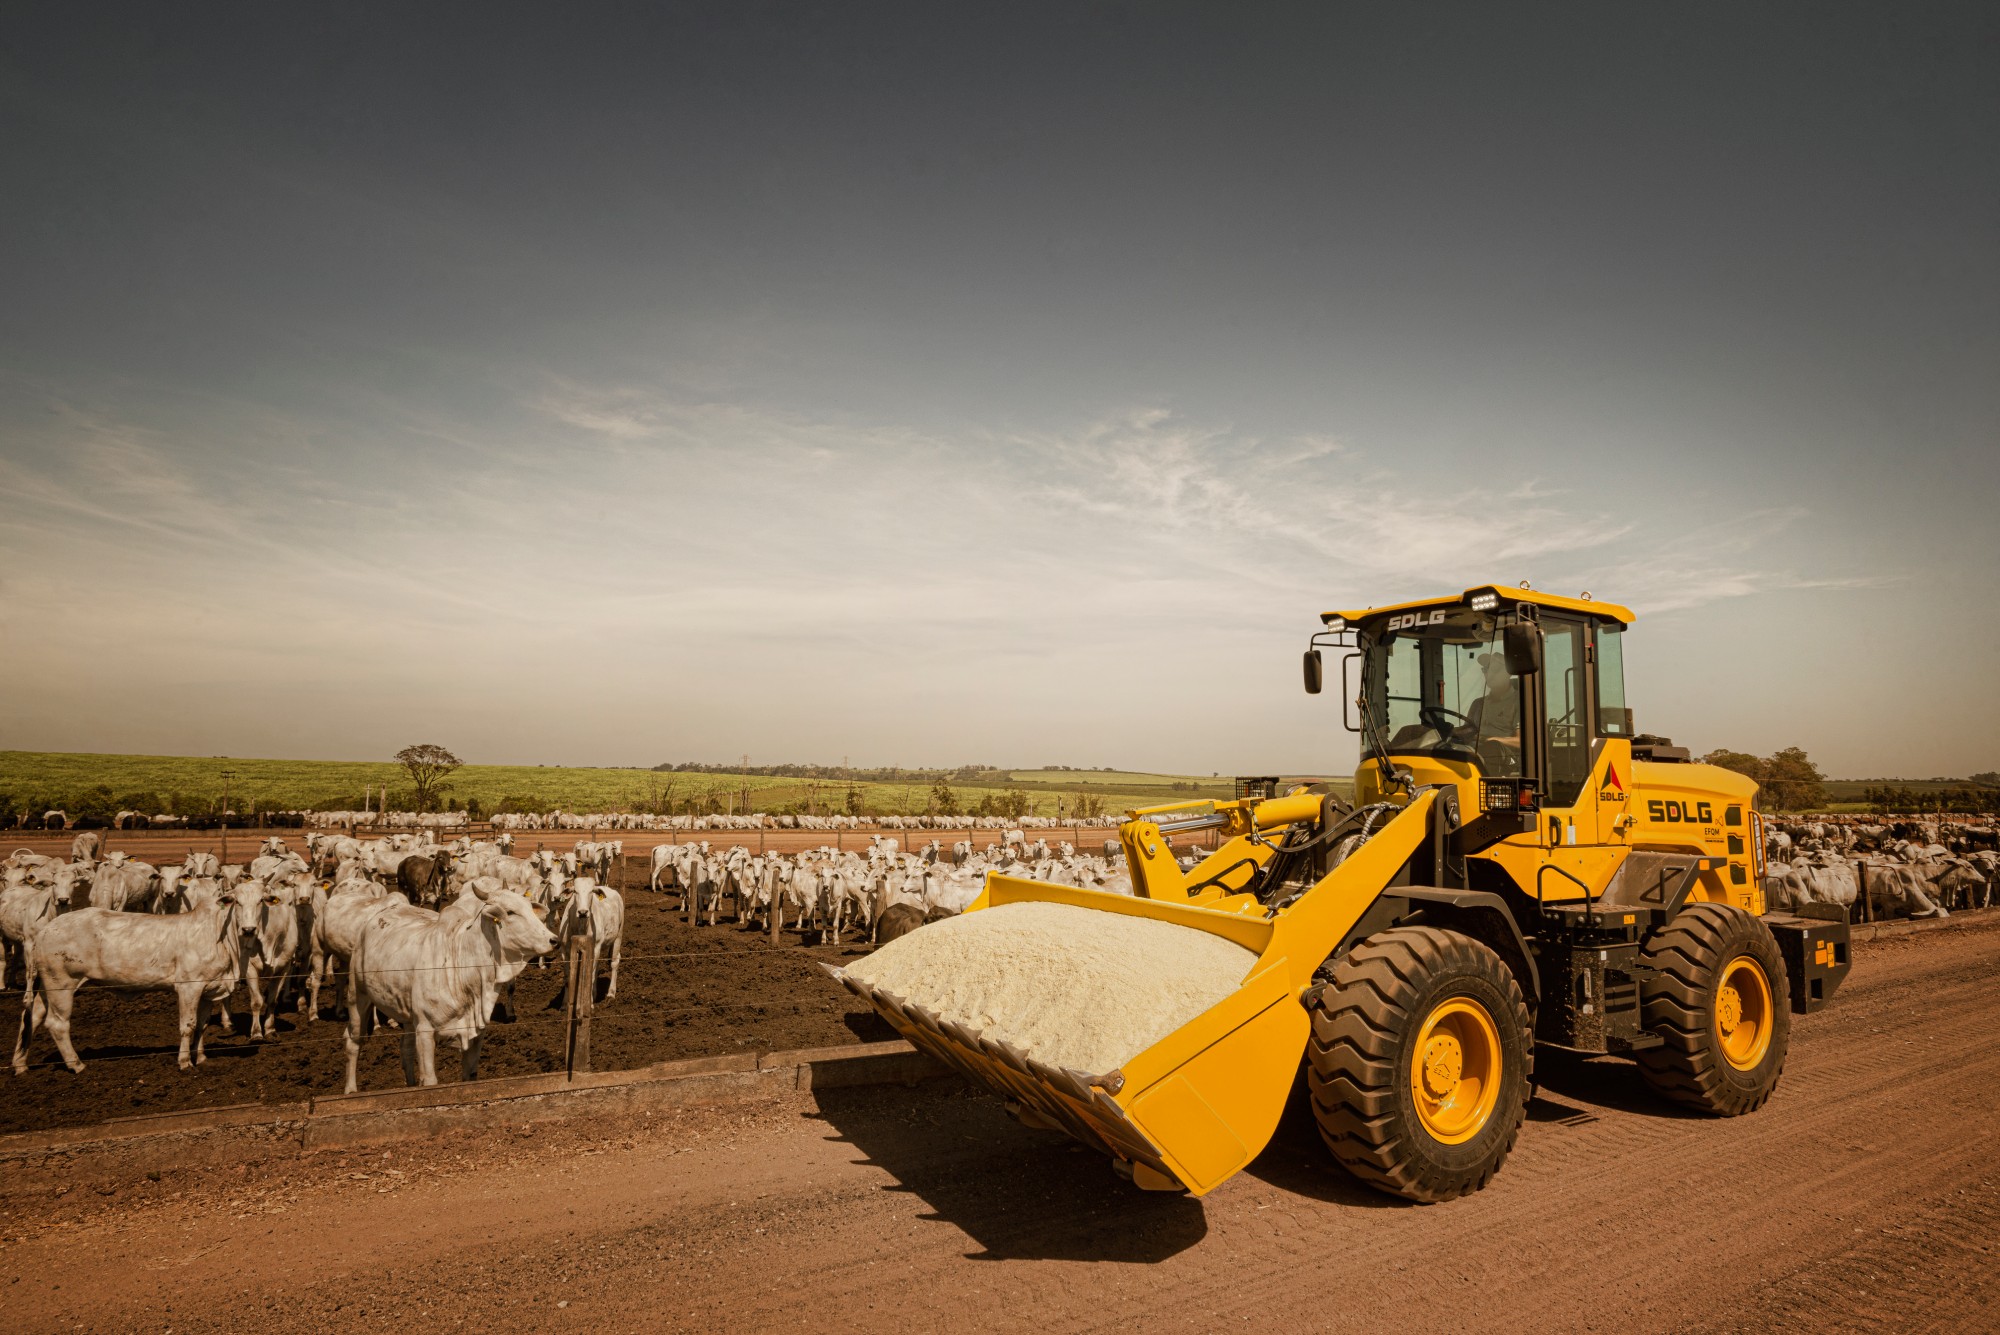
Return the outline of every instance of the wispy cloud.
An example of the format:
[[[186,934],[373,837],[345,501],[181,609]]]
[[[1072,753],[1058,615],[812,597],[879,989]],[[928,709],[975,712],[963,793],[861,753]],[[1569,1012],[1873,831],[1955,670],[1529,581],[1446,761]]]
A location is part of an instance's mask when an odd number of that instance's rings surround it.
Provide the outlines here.
[[[1565,580],[1608,591],[1641,612],[1661,613],[1690,610],[1714,603],[1788,590],[1881,588],[1901,582],[1902,574],[1882,572],[1803,576],[1791,565],[1772,561],[1774,550],[1786,548],[1791,531],[1811,517],[1801,506],[1753,508],[1671,530],[1612,561],[1580,567]]]
[[[1165,764],[1189,748],[1238,746],[1246,720],[1294,735],[1290,645],[1325,606],[1392,601],[1496,578],[1584,588],[1657,612],[1788,588],[1871,588],[1893,575],[1823,570],[1802,578],[1763,556],[1802,516],[1790,509],[1632,519],[1552,484],[1456,473],[1336,436],[1268,438],[1146,405],[1058,429],[921,431],[897,423],[820,420],[759,405],[526,374],[509,402],[457,418],[430,405],[372,412],[366,425],[242,405],[43,405],[41,425],[0,458],[0,560],[9,572],[0,671],[34,708],[0,715],[11,736],[64,702],[135,744],[210,751],[245,692],[282,702],[287,732],[266,750],[372,748],[422,719],[454,719],[468,750],[495,757],[643,760],[664,754],[845,752],[912,761],[1082,752]],[[1235,722],[1189,722],[1172,739],[1133,740],[1119,718],[1169,715],[1216,689],[1243,701]],[[50,746],[77,744],[60,722],[32,735]]]

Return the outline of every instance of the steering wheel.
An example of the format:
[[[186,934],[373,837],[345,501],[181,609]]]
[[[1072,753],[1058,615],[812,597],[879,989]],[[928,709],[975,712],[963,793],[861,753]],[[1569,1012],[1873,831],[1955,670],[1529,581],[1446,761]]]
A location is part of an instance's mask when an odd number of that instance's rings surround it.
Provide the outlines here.
[[[1443,739],[1449,740],[1460,727],[1470,728],[1473,724],[1467,715],[1439,704],[1426,703],[1420,706],[1418,713],[1420,719],[1438,732]],[[1445,716],[1457,720],[1456,724],[1446,726],[1432,715]]]

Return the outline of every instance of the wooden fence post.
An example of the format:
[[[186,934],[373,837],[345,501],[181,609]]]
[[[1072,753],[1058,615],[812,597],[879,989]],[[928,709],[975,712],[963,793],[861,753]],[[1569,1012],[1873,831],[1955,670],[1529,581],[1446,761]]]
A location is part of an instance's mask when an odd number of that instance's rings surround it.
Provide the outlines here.
[[[567,1007],[566,1079],[580,1072],[587,1074],[591,1071],[591,1020],[594,1009],[595,974],[595,937],[587,931],[569,937],[566,981]]]
[[[1868,880],[1865,860],[1857,860],[1856,865],[1858,889],[1857,896],[1857,905],[1861,923],[1871,921],[1871,911],[1869,901]]]

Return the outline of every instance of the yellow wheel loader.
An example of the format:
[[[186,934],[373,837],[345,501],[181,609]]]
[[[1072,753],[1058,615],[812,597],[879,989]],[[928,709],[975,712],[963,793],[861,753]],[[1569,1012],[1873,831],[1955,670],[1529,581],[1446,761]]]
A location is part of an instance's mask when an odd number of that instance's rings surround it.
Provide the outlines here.
[[[969,913],[1032,900],[1161,920],[1226,938],[1256,956],[1236,991],[1107,1073],[1055,1068],[1005,1042],[834,970],[918,1048],[996,1092],[1023,1123],[1060,1129],[1103,1152],[1140,1187],[1205,1194],[1249,1163],[1271,1138],[1303,1061],[1313,1114],[1331,1154],[1360,1180],[1414,1201],[1437,1202],[1483,1188],[1505,1161],[1526,1113],[1537,1046],[1632,1057],[1650,1088],[1684,1107],[1726,1117],[1755,1111],[1770,1096],[1784,1068],[1790,1016],[1824,1006],[1849,969],[1845,911],[1818,918],[1765,913],[1756,784],[1634,728],[1623,680],[1623,637],[1634,615],[1609,603],[1492,585],[1447,598],[1325,614],[1305,658],[1305,689],[1321,692],[1328,648],[1339,650],[1346,726],[1364,739],[1351,802],[1321,787],[1254,784],[1243,798],[1134,811],[1120,833],[1135,892],[1126,896],[993,874]],[[1190,870],[1175,859],[1172,835],[1210,830],[1219,845]]]

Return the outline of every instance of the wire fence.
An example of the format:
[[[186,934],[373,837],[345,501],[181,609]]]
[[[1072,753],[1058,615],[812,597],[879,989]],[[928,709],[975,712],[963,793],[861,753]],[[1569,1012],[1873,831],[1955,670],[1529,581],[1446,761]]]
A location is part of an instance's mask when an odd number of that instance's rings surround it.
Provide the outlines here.
[[[717,1003],[666,1010],[596,1010],[591,1018],[600,1031],[609,1023],[614,1029],[714,1012],[750,1010],[788,1014],[841,1008],[837,998],[820,1001]],[[343,1048],[348,1040],[349,1021],[324,1021],[328,1028],[322,1034],[296,1029],[282,1038],[251,1038],[247,1033],[223,1034],[220,1038],[239,1038],[244,1041],[232,1050],[268,1048],[279,1053],[305,1048]],[[489,1023],[479,1031],[488,1039],[531,1031],[538,1035],[553,1028],[557,1032],[573,1023],[567,1010],[537,1015],[521,1015],[506,1023]],[[136,1061],[158,1062],[161,1057],[177,1053],[177,1044],[167,1043],[152,1051],[85,1056],[87,1064]],[[363,1048],[386,1040],[398,1043],[415,1032],[413,1028],[379,1026],[365,1031],[360,1039]],[[441,1040],[454,1035],[441,1029],[436,1033]],[[210,1035],[205,1042],[212,1046],[217,1036]]]
[[[725,947],[706,950],[635,953],[619,953],[620,968],[633,963],[678,959],[779,958],[804,960],[795,947],[782,946],[742,949]],[[96,990],[115,992],[164,991],[191,984],[220,985],[233,975],[236,985],[248,985],[245,976],[240,969],[232,975],[205,975],[182,978],[178,977],[145,984],[110,983],[88,978],[66,988],[46,989],[75,992],[94,982]],[[469,972],[493,966],[484,963],[417,965],[359,971],[362,977],[416,974],[434,972]],[[262,981],[268,984],[282,977],[290,980],[290,985],[301,986],[305,974],[297,968],[296,961],[281,972],[266,973]],[[332,975],[343,980],[356,975],[345,964],[336,966]],[[608,965],[612,949],[608,942],[599,942],[598,949],[603,964]],[[528,964],[559,960],[558,952],[529,957]],[[44,990],[38,981],[35,991]]]
[[[760,1017],[796,1015],[810,1011],[852,1012],[858,1007],[842,993],[832,991],[817,999],[695,1003],[664,1009],[631,1005],[612,1011],[597,1012],[595,998],[600,965],[611,951],[586,934],[568,937],[559,1011],[549,1002],[540,1014],[521,1014],[509,993],[500,999],[507,1017],[496,1027],[491,1014],[480,1015],[471,1030],[484,1043],[488,1037],[526,1038],[531,1042],[560,1038],[563,1045],[561,1069],[571,1075],[590,1072],[593,1035],[613,1031],[622,1037],[642,1025],[651,1033],[685,1018],[731,1012],[754,1012]],[[378,1026],[354,1023],[355,1010],[320,1034],[295,1030],[285,1038],[243,1036],[243,1042],[220,1049],[231,1053],[270,1047],[279,1053],[347,1051],[352,1042],[358,1063],[389,1039],[399,1048],[419,1032],[414,1020],[407,1026]],[[618,958],[621,971],[628,962],[787,956],[783,949],[735,949],[726,947],[687,951],[647,952]],[[148,1051],[79,1055],[84,1064],[145,1062],[157,1065],[164,1055],[180,1053],[176,1042]],[[436,970],[477,969],[483,966],[442,964],[362,971],[359,977],[409,975]],[[243,977],[179,979],[180,984],[228,986],[228,992],[214,1002],[228,1014],[227,1004]],[[372,997],[335,984],[350,1004],[372,1005]],[[433,1036],[464,1041],[460,1025],[433,1031]],[[20,1025],[23,1039],[30,1019],[29,998],[23,997]],[[288,985],[305,989],[304,979],[294,971],[280,975]],[[288,1012],[275,1006],[264,1013],[273,1023]],[[341,968],[334,978],[350,982],[357,974]],[[168,990],[178,985],[170,981],[144,990]],[[199,1032],[205,1054],[208,1033],[205,1024]],[[134,988],[107,986],[103,990],[130,991]],[[304,1024],[318,1019],[316,1007]],[[93,979],[64,990],[74,992]],[[542,1073],[555,1073],[551,1062]],[[310,1006],[309,994],[299,1001]]]

